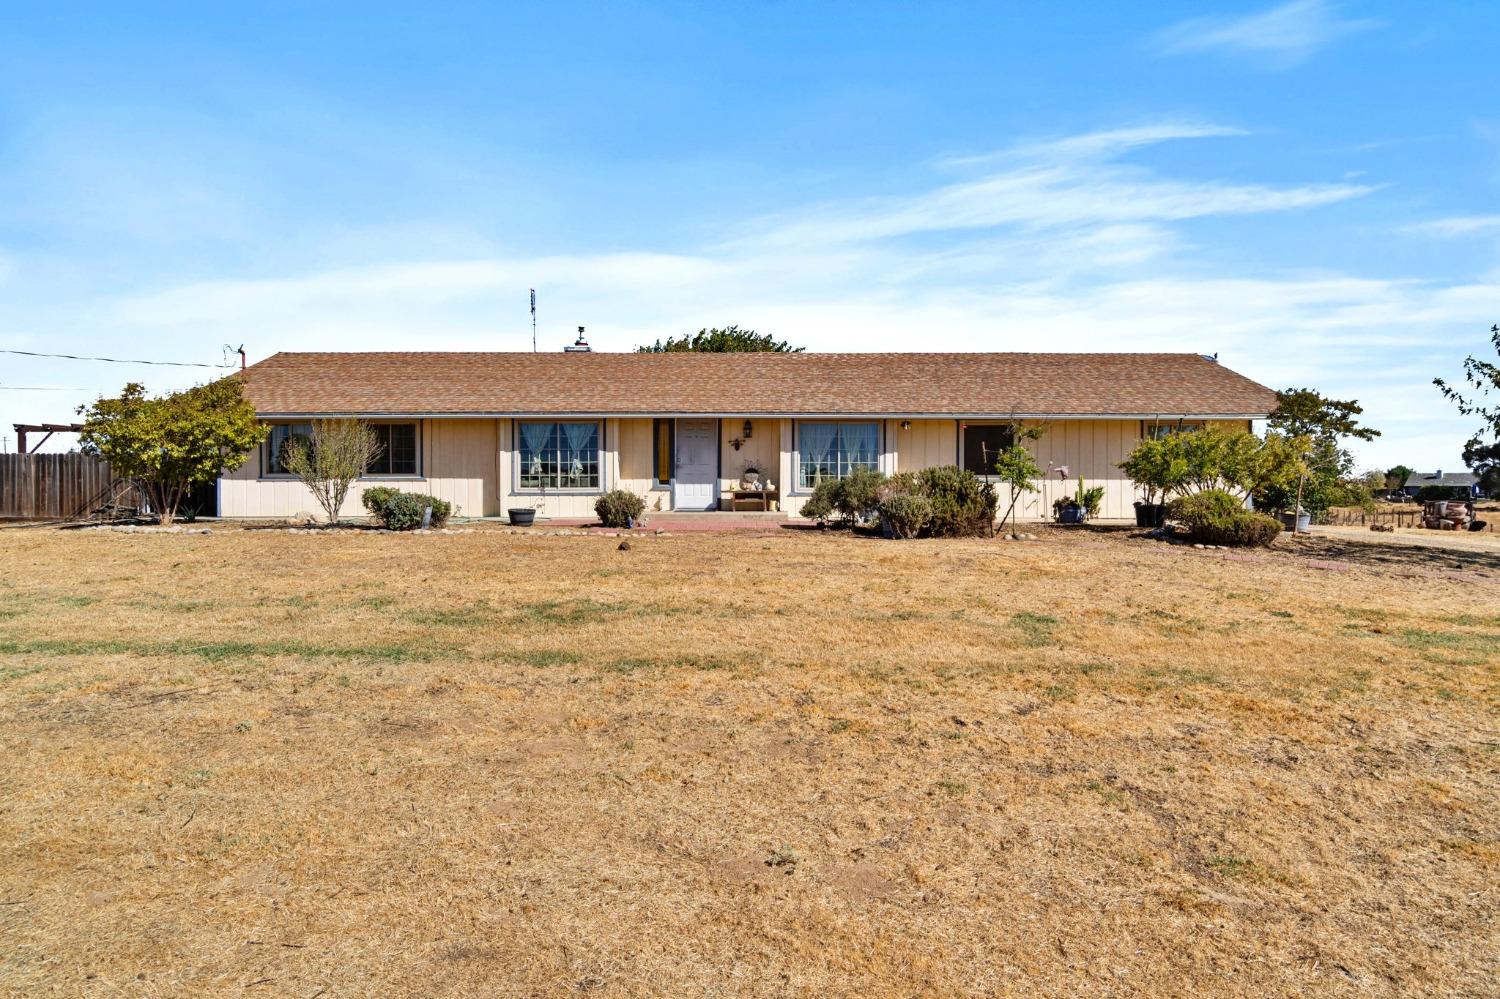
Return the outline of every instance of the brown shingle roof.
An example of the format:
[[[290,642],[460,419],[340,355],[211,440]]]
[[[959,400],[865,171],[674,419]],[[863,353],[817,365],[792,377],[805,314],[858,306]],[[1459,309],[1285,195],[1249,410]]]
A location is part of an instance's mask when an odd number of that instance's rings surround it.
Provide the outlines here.
[[[369,415],[493,414],[498,415],[797,415],[980,416],[984,415],[1263,416],[1276,405],[1273,391],[1197,354],[1060,353],[743,353],[731,354],[371,352],[367,353],[277,353],[247,370],[248,394],[262,415],[364,414]]]

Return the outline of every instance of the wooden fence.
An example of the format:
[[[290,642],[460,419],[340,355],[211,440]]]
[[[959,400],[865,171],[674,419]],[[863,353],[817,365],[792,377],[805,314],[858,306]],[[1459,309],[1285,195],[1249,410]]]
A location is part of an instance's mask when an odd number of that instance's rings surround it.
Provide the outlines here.
[[[1355,508],[1337,508],[1329,510],[1327,522],[1334,525],[1361,526],[1384,524],[1404,528],[1421,528],[1423,513],[1422,506],[1383,510],[1368,512]],[[1476,518],[1485,525],[1479,530],[1493,533],[1500,518],[1500,510],[1487,509],[1491,504],[1487,503],[1476,511]]]
[[[86,516],[110,503],[127,506],[137,506],[134,487],[113,475],[109,465],[98,458],[76,453],[58,454],[8,454],[0,454],[0,519],[32,519],[37,520],[72,519]]]

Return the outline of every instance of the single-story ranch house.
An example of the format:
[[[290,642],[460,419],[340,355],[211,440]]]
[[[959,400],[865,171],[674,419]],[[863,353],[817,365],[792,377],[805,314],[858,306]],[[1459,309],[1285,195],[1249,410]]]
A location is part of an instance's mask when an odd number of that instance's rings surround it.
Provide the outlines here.
[[[538,507],[545,517],[588,517],[600,493],[619,487],[645,496],[648,511],[727,510],[748,469],[770,484],[781,509],[795,515],[818,480],[865,466],[888,473],[956,463],[986,475],[996,450],[1009,444],[1011,422],[1046,423],[1047,433],[1031,445],[1047,475],[1042,492],[1024,497],[1023,518],[1050,516],[1052,499],[1074,493],[1078,479],[1105,487],[1101,518],[1130,518],[1135,494],[1117,465],[1144,436],[1212,422],[1241,428],[1266,417],[1275,404],[1274,392],[1199,354],[1059,353],[461,353],[455,352],[279,353],[246,369],[247,395],[272,429],[265,446],[219,483],[219,513],[229,517],[285,517],[316,508],[311,495],[278,464],[281,446],[320,417],[355,416],[374,424],[384,448],[366,478],[351,491],[346,513],[360,516],[359,494],[365,484],[392,484],[451,501],[462,516],[502,516],[509,508]]]

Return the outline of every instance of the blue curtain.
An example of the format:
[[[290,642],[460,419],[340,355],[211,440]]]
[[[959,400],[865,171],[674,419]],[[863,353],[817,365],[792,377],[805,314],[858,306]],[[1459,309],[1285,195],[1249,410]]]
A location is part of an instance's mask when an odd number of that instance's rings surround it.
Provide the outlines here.
[[[547,446],[549,438],[555,425],[550,423],[521,423],[519,427],[522,440],[523,461],[528,463],[522,470],[522,474],[540,479],[543,473],[543,464],[542,455]]]
[[[592,465],[596,459],[591,446],[597,426],[593,423],[563,423],[561,425],[571,456],[568,472],[569,480],[576,485],[585,478],[585,458]]]

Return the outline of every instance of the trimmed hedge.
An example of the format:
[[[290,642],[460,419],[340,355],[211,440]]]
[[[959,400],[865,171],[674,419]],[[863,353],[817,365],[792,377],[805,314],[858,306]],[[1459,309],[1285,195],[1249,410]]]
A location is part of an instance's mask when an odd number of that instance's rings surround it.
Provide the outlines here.
[[[395,488],[382,486],[367,488],[361,495],[362,504],[375,520],[388,529],[398,531],[408,531],[420,528],[426,507],[432,507],[430,527],[442,527],[452,514],[452,506],[448,502],[429,495],[405,492]]]
[[[621,489],[614,489],[600,496],[595,503],[595,511],[604,527],[623,528],[640,518],[645,509],[645,500],[637,494]]]
[[[1176,499],[1168,506],[1168,517],[1186,528],[1192,540],[1205,544],[1268,547],[1281,532],[1281,524],[1271,517],[1245,509],[1241,501],[1223,490],[1206,490]]]

